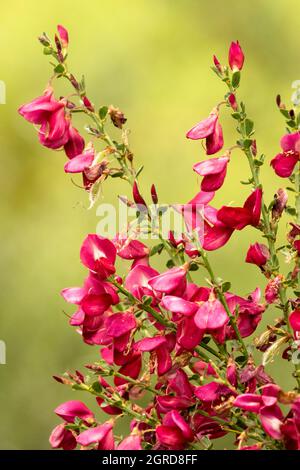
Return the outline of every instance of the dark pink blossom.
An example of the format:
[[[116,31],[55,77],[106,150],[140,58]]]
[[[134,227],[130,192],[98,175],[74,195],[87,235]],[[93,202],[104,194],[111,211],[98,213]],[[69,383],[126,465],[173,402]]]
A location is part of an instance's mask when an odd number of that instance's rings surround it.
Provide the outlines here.
[[[241,70],[243,66],[244,62],[244,55],[241,47],[238,41],[231,43],[229,51],[229,55],[228,59],[231,70],[235,71],[236,70]]]
[[[204,191],[210,192],[218,190],[223,184],[226,174],[227,169],[227,165],[229,161],[229,157],[224,156],[219,158],[214,158],[207,160],[198,163],[193,166],[193,170],[198,174],[204,177],[201,183],[201,190]]]
[[[66,116],[65,109],[64,106],[59,108],[55,111],[51,113],[47,119],[42,122],[40,129],[38,134],[40,142],[43,146],[53,149],[59,149],[67,143],[69,139],[69,135],[70,117]]]
[[[168,449],[173,450],[179,450],[184,448],[186,443],[194,441],[194,435],[190,427],[183,418],[178,411],[172,410],[165,415],[163,419],[163,424],[156,428],[156,435],[158,440],[160,444]]]
[[[56,414],[64,420],[71,423],[75,421],[73,420],[77,417],[85,421],[90,421],[94,419],[94,414],[87,408],[85,404],[80,401],[76,400],[71,400],[60,405],[54,410]]]
[[[60,424],[54,428],[50,436],[49,440],[51,447],[57,449],[57,448],[61,448],[64,450],[72,450],[76,448],[77,444],[76,438],[75,437],[72,432],[68,429],[66,429],[65,424]]]
[[[116,249],[113,243],[109,240],[98,235],[94,234],[89,234],[85,239],[81,247],[80,253],[80,257],[83,264],[92,271],[96,273],[100,277],[98,278],[104,279],[115,272],[114,264],[116,259]]]
[[[35,124],[41,124],[49,119],[50,115],[60,109],[64,108],[64,102],[55,100],[53,93],[53,87],[48,86],[45,91],[43,95],[33,100],[27,104],[22,105],[18,110],[19,114],[25,118],[29,122]]]
[[[247,253],[245,262],[249,263],[254,264],[258,266],[264,266],[270,258],[270,253],[266,245],[258,243],[254,243],[256,244],[250,245],[250,246]]]
[[[218,112],[214,109],[209,116],[209,117],[203,120],[196,125],[187,132],[186,137],[193,140],[206,139],[206,153],[209,155],[217,153],[218,151],[222,149],[224,141],[223,140],[223,135],[222,128],[219,122],[218,117]]]
[[[83,138],[79,133],[77,129],[70,125],[69,127],[69,131],[68,140],[64,146],[64,149],[66,154],[69,159],[72,159],[78,155],[82,154],[85,146],[85,142]]]
[[[150,279],[148,282],[152,289],[159,292],[167,294],[179,294],[183,293],[186,287],[186,279],[187,269],[185,265],[180,267],[174,267],[163,273]]]
[[[282,148],[282,152],[276,155],[271,162],[271,165],[278,176],[285,178],[290,177],[293,172],[296,165],[300,157],[299,153],[300,149],[300,132],[290,133],[283,136],[280,143]]]
[[[245,202],[243,207],[236,207],[224,206],[218,211],[217,216],[218,220],[224,224],[232,229],[241,230],[247,225],[258,226],[260,219],[262,200],[262,190],[258,188],[252,192]]]
[[[95,427],[93,427],[81,433],[77,436],[77,442],[82,446],[86,447],[92,444],[97,444],[99,450],[114,450],[115,445],[114,444],[114,439],[112,429],[113,428],[112,423],[109,421],[105,423]]]

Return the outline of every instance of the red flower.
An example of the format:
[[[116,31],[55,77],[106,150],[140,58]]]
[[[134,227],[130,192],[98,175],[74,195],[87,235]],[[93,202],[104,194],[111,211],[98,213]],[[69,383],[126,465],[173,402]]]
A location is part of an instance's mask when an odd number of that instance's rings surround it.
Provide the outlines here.
[[[264,266],[270,258],[270,253],[268,249],[264,244],[256,243],[249,247],[246,257],[246,258],[245,262],[254,264],[258,266]]]
[[[215,158],[198,163],[193,166],[193,170],[198,174],[204,177],[201,183],[201,190],[209,192],[215,191],[220,188],[223,184],[226,174],[227,169],[227,165],[229,161],[229,157],[223,156],[225,157]]]
[[[300,149],[300,132],[294,132],[296,133],[287,134],[283,136],[280,143],[282,148],[283,152],[276,155],[271,162],[271,166],[272,166],[278,176],[285,178],[290,177],[293,172],[296,165],[300,157],[299,153]]]
[[[220,221],[228,227],[238,230],[242,230],[245,226],[250,225],[255,226],[255,227],[259,224],[261,211],[262,199],[262,189],[258,188],[252,192],[245,202],[243,207],[236,207],[224,206],[218,211],[217,216],[218,220]]]

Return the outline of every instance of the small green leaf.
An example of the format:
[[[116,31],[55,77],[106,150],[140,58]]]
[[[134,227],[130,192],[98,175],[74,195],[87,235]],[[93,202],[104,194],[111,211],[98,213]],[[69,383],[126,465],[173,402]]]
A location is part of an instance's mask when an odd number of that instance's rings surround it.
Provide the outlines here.
[[[280,109],[281,114],[288,119],[290,118],[290,115],[288,110],[284,109]]]
[[[166,264],[167,268],[169,268],[169,269],[175,266],[175,264],[173,260],[171,259],[170,258]]]
[[[249,136],[252,132],[254,127],[254,123],[250,119],[246,119],[245,122],[245,131],[247,136]]]
[[[240,118],[240,113],[236,112],[232,113],[231,115],[234,119],[239,120]]]
[[[194,263],[192,262],[189,267],[189,271],[197,271],[199,269],[199,265],[196,263]]]
[[[62,64],[58,64],[54,69],[54,72],[58,74],[60,74],[64,73],[65,69],[65,68]]]
[[[50,47],[44,47],[43,51],[44,55],[51,55],[52,53],[52,48]]]
[[[228,281],[227,281],[223,283],[222,286],[222,292],[224,293],[229,291],[231,287],[231,283]]]
[[[240,80],[240,71],[237,71],[233,73],[232,78],[232,84],[233,88],[237,88],[239,86]]]
[[[99,110],[99,116],[101,120],[104,120],[106,118],[108,111],[108,107],[106,106],[102,106]]]
[[[164,244],[162,243],[160,243],[152,247],[150,252],[150,256],[154,256],[156,254],[160,254],[164,248]]]

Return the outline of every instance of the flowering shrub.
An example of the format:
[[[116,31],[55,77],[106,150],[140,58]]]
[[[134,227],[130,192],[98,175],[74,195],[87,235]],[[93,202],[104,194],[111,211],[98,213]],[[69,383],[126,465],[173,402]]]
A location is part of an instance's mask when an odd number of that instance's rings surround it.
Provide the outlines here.
[[[289,186],[277,190],[273,201],[265,201],[259,168],[264,164],[264,156],[258,153],[254,132],[254,124],[237,95],[245,56],[238,42],[232,42],[229,51],[228,65],[222,65],[215,56],[213,70],[226,88],[224,99],[213,108],[210,114],[187,132],[186,137],[192,140],[202,140],[206,155],[222,154],[195,163],[193,170],[202,177],[200,192],[186,205],[192,209],[189,216],[184,215],[187,229],[182,235],[170,232],[167,240],[160,234],[159,243],[149,248],[136,236],[119,233],[111,240],[97,234],[88,234],[81,247],[80,258],[88,273],[82,287],[64,288],[62,297],[77,308],[70,321],[87,345],[100,346],[100,355],[93,363],[85,365],[87,376],[79,371],[54,377],[58,382],[93,395],[100,410],[94,414],[82,401],[72,400],[58,406],[55,411],[61,421],[49,436],[52,448],[74,449],[78,447],[93,449],[211,449],[215,439],[231,433],[237,450],[300,449],[300,299],[299,279],[300,235],[300,116],[296,107],[289,110],[277,96],[277,105],[286,122],[286,133],[281,139],[279,152],[270,162],[275,172]],[[78,80],[67,68],[68,33],[64,27],[59,26],[53,43],[45,33],[39,39],[46,55],[51,56],[54,73],[43,94],[18,110],[28,122],[39,126],[38,139],[43,146],[65,152],[67,159],[64,167],[65,173],[81,173],[84,187],[93,205],[106,178],[122,178],[132,187],[132,200],[123,200],[129,207],[136,207],[137,217],[143,212],[151,229],[151,213],[138,185],[139,170],[134,167],[134,157],[129,147],[124,114],[113,106],[96,108],[87,95],[84,79]],[[258,288],[243,298],[231,292],[231,284],[216,276],[207,252],[220,249],[234,234],[250,225],[255,227],[265,242],[252,239],[244,261],[256,265],[268,282],[263,296]],[[226,206],[216,209],[210,203],[222,186],[234,151],[239,151],[249,162],[249,194],[242,207]],[[265,370],[265,366],[274,359],[292,362],[295,390],[283,390]],[[221,109],[231,115],[237,127],[238,141],[224,151]],[[278,315],[257,338],[252,337],[266,310],[272,303],[278,308]],[[55,98],[53,84],[55,79],[67,79],[74,91],[69,97]],[[277,230],[284,211],[290,219],[285,247],[277,247]],[[91,123],[86,128],[89,139],[85,139],[73,125],[77,112],[84,113]],[[166,271],[160,272],[153,268],[153,258],[163,252],[168,256]],[[115,272],[117,256],[129,264],[126,277],[122,277]],[[199,286],[194,278],[198,268],[207,274],[207,285]],[[118,430],[123,417],[132,419],[126,435],[120,436]],[[283,275],[280,265],[281,253],[289,258],[290,273]],[[110,124],[121,130],[120,141],[113,140],[107,131]],[[155,185],[149,191],[153,204],[159,203]],[[293,205],[288,205],[287,191],[291,192]],[[202,208],[201,214],[196,211],[199,203]],[[200,237],[200,221],[204,230]]]

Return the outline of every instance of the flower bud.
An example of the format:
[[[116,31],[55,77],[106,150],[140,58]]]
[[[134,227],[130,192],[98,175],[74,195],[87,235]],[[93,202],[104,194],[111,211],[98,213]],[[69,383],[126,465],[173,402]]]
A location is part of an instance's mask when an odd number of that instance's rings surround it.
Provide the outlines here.
[[[58,33],[59,35],[60,41],[62,45],[63,48],[67,48],[68,46],[69,41],[68,32],[62,25],[58,25],[57,28]]]
[[[229,63],[231,70],[241,70],[243,66],[244,60],[244,55],[242,50],[238,41],[236,42],[232,42],[230,46],[229,53]]]
[[[158,203],[158,198],[155,186],[156,185],[152,184],[151,189],[151,195],[153,203],[156,204]]]
[[[228,96],[228,101],[233,110],[235,111],[239,108],[238,107],[235,95],[236,94],[232,93]]]
[[[254,264],[261,267],[265,265],[269,259],[270,257],[270,253],[268,249],[264,244],[256,243],[252,245],[250,245],[250,246],[247,253],[245,262],[249,263]]]

